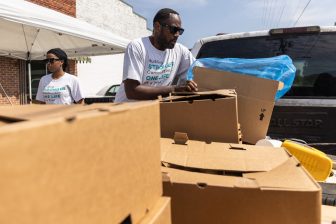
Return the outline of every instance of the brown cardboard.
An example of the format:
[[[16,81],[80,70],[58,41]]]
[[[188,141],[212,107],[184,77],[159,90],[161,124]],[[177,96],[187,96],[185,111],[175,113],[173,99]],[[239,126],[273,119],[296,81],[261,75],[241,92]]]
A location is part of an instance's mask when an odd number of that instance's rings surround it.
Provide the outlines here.
[[[276,92],[279,86],[279,82],[272,80],[254,77],[252,76],[229,72],[199,67],[194,67],[193,74],[194,72],[194,80],[198,85],[199,91],[206,91],[220,89],[236,89],[238,100],[238,120],[241,125],[243,142],[254,144],[259,140],[265,138],[268,128],[274,105],[274,100]]]
[[[189,141],[183,145],[175,144],[173,139],[161,138],[161,161],[173,165],[188,168],[219,171],[234,171],[242,173],[246,172],[269,171],[275,167],[280,165],[289,159],[289,154],[282,148],[278,148],[240,144],[230,144],[213,142],[209,144],[201,141]]]
[[[185,223],[256,223],[260,224],[277,223],[319,223],[321,219],[321,190],[319,186],[294,157],[285,152],[283,148],[256,147],[243,145],[233,145],[221,143],[204,144],[200,146],[201,142],[189,141],[184,145],[172,144],[171,140],[163,139],[161,143],[163,164],[167,166],[162,168],[164,196],[169,196],[172,200],[172,220],[174,224]],[[269,154],[265,150],[270,150]]]
[[[79,105],[55,105],[47,104],[49,105],[33,104],[27,105],[3,106],[0,107],[0,121],[9,123],[13,122],[31,120],[37,120],[53,118],[58,117],[70,116],[74,116],[81,112],[85,112],[95,110],[104,110],[104,108],[110,108],[117,105],[115,104],[101,104]]]
[[[63,112],[64,116],[57,116],[53,118],[40,118],[36,117],[30,121],[25,121],[8,124],[0,127],[0,223],[59,223],[120,223],[129,216],[134,223],[138,223],[155,204],[162,195],[162,185],[160,169],[160,153],[159,102],[144,102],[133,104],[113,105],[99,109],[71,113]],[[47,106],[43,109],[51,108]]]
[[[161,197],[155,205],[149,212],[145,217],[139,224],[171,224],[171,207],[170,198],[166,197]]]
[[[189,139],[200,140],[208,142],[226,142],[239,143],[240,139],[237,110],[237,101],[235,92],[231,90],[223,90],[219,91],[207,92],[183,96],[172,96],[161,101],[160,107],[161,129],[161,137],[173,138],[176,132],[186,133]]]

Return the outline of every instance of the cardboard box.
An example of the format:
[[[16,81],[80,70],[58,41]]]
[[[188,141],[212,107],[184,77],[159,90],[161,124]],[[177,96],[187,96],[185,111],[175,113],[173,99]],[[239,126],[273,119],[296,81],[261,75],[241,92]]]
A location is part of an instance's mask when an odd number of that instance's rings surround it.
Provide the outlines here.
[[[204,142],[188,141],[186,145],[173,144],[172,140],[163,139],[161,145],[163,153],[161,157],[163,162],[167,167],[162,167],[163,177],[163,187],[164,195],[172,198],[172,220],[174,224],[185,223],[256,223],[261,224],[282,223],[319,223],[321,219],[321,188],[292,155],[290,155],[282,148],[275,148],[219,143],[204,144]]]
[[[237,102],[235,91],[230,90],[219,90],[221,91],[216,91],[192,94],[183,96],[172,96],[161,101],[160,108],[161,130],[161,137],[173,138],[176,132],[186,133],[189,139],[200,140],[208,142],[227,142],[238,143],[240,140],[240,135],[238,123]]]
[[[274,105],[275,94],[279,87],[279,82],[277,81],[229,72],[199,67],[194,67],[193,74],[194,72],[194,80],[198,85],[199,91],[206,91],[220,89],[235,89],[238,97],[238,118],[242,131],[242,138],[243,142],[254,144],[259,140],[265,138],[267,133]]]
[[[46,105],[40,104],[16,105],[12,106],[0,106],[0,123],[7,124],[23,121],[34,120],[38,120],[54,118],[61,117],[71,118],[71,116],[75,116],[80,113],[87,112],[95,110],[100,111],[104,110],[105,107],[107,111],[111,108],[117,106],[117,104],[108,104],[100,103],[102,104],[78,105],[54,105],[50,104]]]
[[[171,224],[171,207],[170,198],[166,197],[161,197],[163,198],[160,198],[153,208],[149,212],[145,217],[139,224]]]
[[[87,106],[77,107],[56,107],[62,115],[46,116],[41,111],[51,109],[48,105],[39,109],[34,110],[34,106],[28,108],[35,117],[28,121],[16,122],[0,127],[0,223],[55,223],[59,224],[66,223],[120,223],[128,217],[135,223],[139,222],[155,204],[162,195],[162,178],[160,170],[160,151],[159,102],[141,102],[143,103],[103,106],[90,110]],[[21,111],[11,111],[15,114],[24,114],[24,106]],[[28,119],[21,115],[16,120]],[[5,113],[1,108],[0,114]],[[49,115],[53,113],[52,109]]]

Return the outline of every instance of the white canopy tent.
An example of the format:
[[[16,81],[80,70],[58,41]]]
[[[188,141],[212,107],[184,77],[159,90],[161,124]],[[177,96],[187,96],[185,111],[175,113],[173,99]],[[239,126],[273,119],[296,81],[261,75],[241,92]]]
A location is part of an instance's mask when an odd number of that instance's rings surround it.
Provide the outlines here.
[[[67,53],[69,57],[104,55],[110,54],[123,53],[129,40],[113,34],[112,33],[75,18],[23,0],[0,0],[0,56],[6,56],[26,60],[28,61],[29,87],[30,99],[31,95],[30,60],[35,60],[44,59],[48,50],[52,48],[61,48]]]

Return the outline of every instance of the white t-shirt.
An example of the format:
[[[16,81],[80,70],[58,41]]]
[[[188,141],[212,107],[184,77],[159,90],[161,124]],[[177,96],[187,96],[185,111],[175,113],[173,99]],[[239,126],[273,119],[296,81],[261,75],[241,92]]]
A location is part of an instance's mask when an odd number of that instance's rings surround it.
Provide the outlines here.
[[[43,76],[39,82],[38,91],[36,96],[36,100],[46,102],[46,104],[67,104],[67,105],[71,104],[75,101],[76,102],[84,98],[83,93],[80,86],[78,78],[75,76],[66,73],[58,79],[53,79],[51,74]]]
[[[139,81],[141,85],[154,86],[171,86],[176,77],[178,80],[178,84],[183,84],[186,80],[186,72],[195,59],[187,48],[177,42],[173,49],[167,49],[162,51],[155,48],[150,41],[149,36],[132,41],[127,47],[124,58],[123,75],[123,80],[130,79]],[[124,83],[121,83],[120,87],[116,95],[115,102],[119,102],[130,101],[125,94]]]

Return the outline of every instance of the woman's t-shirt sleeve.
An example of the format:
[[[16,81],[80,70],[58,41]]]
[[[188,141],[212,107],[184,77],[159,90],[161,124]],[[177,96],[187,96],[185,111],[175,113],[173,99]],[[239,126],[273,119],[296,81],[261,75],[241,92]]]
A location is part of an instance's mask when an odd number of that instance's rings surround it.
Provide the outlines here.
[[[45,102],[43,95],[43,90],[45,87],[44,77],[42,77],[39,82],[38,89],[36,97],[36,101],[37,100],[44,102]]]
[[[71,93],[72,94],[72,98],[73,98],[75,102],[77,102],[85,97],[84,96],[80,83],[81,82],[77,79],[79,78],[73,77],[74,78],[73,81]]]

